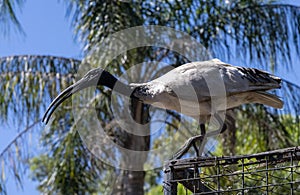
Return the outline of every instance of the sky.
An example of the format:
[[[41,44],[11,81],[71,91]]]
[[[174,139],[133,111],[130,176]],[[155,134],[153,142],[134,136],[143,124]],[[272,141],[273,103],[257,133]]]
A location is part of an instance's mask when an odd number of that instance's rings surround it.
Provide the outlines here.
[[[16,55],[21,54],[44,54],[78,58],[80,57],[80,45],[75,43],[71,27],[69,20],[65,16],[66,7],[63,2],[58,3],[58,1],[48,0],[38,1],[40,0],[27,0],[24,5],[21,13],[17,14],[20,22],[23,27],[26,34],[25,36],[18,35],[14,33],[7,37],[1,36],[0,49],[0,56]]]
[[[7,37],[0,36],[0,57],[6,56],[26,54],[56,55],[60,56],[76,58],[80,58],[81,54],[81,49],[80,44],[74,41],[73,34],[70,24],[70,20],[65,17],[65,13],[66,7],[62,1],[60,2],[53,0],[27,0],[23,6],[22,13],[18,13],[19,20],[23,27],[26,34],[27,35],[23,37],[14,33]],[[29,195],[39,194],[37,190],[35,189],[36,183],[24,178],[23,190],[15,188],[15,183],[11,178],[8,184],[8,194],[18,194]],[[0,138],[0,151],[12,140],[17,133],[17,131],[9,131],[5,128],[1,127],[0,130],[1,137]],[[296,83],[300,83],[299,75],[300,71],[300,66],[294,66],[295,70],[288,72],[286,71],[279,73],[282,77]],[[294,63],[298,62],[295,58]]]
[[[81,54],[81,49],[80,44],[74,41],[73,34],[69,20],[65,16],[66,7],[62,1],[59,3],[55,0],[26,0],[21,13],[18,13],[18,17],[23,27],[26,34],[27,35],[23,36],[13,33],[5,37],[0,34],[0,57],[6,56],[28,54],[32,54],[53,55],[76,58],[80,58]],[[36,189],[37,183],[29,180],[28,178],[24,177],[24,182],[23,189],[17,188],[14,180],[10,176],[7,187],[8,194],[16,194],[31,195],[40,194]],[[0,151],[14,138],[17,133],[17,128],[9,124],[9,126],[0,125]]]

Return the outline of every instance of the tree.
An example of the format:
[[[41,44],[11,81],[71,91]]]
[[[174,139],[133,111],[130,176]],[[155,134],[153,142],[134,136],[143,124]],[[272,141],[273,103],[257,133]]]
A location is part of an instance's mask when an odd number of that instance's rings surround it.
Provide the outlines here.
[[[241,0],[232,2],[219,0],[201,1],[134,1],[130,2],[116,1],[67,1],[69,7],[68,12],[72,18],[75,33],[84,44],[85,58],[82,62],[83,66],[86,62],[92,66],[99,66],[99,57],[96,49],[112,34],[128,28],[140,25],[158,25],[167,26],[187,33],[192,36],[212,52],[213,56],[229,61],[234,58],[244,59],[244,62],[275,72],[291,66],[291,51],[295,51],[298,56],[300,52],[299,35],[299,7],[283,4],[279,1],[255,0]],[[112,187],[114,191],[138,194],[143,194],[144,172],[122,171],[106,165],[97,159],[80,140],[80,136],[74,130],[76,124],[70,111],[70,101],[56,112],[56,119],[51,124],[51,128],[44,132],[40,132],[44,145],[50,153],[34,158],[32,164],[36,179],[41,182],[39,187],[41,191],[48,193],[60,192],[62,193],[105,192],[105,186]],[[2,58],[0,70],[7,82],[0,83],[2,93],[1,100],[1,119],[5,121],[10,112],[15,114],[17,122],[25,120],[27,126],[40,119],[40,115],[50,101],[46,97],[53,97],[72,82],[81,61],[50,56],[17,56]],[[253,105],[234,110],[237,115],[251,116],[252,123],[262,124],[263,128],[248,127],[253,131],[257,131],[267,143],[267,149],[286,146],[289,139],[287,131],[282,123],[278,118],[282,112]],[[113,122],[115,121],[110,109],[111,101],[111,92],[103,88],[98,88],[99,96],[94,102],[100,122],[109,136],[122,147],[135,150],[148,150],[150,146],[149,136],[140,137],[129,134]],[[190,60],[173,51],[157,47],[140,47],[124,52],[109,63],[106,69],[117,75],[128,69],[134,64],[153,61],[164,62],[178,66]],[[283,88],[284,100],[288,106],[283,112],[292,113],[299,116],[299,105],[297,105],[300,95],[293,84],[284,81]],[[180,122],[189,120],[173,112],[166,112],[171,119],[167,120],[166,133],[159,138],[168,139],[178,128]],[[7,162],[10,155],[14,156],[14,162],[19,158],[26,158],[26,152],[11,153],[6,150],[1,156],[4,166],[1,171],[12,170],[16,179],[20,181],[19,171],[15,163],[11,167]],[[13,0],[0,4],[0,17],[10,25],[19,25],[12,8]],[[131,113],[137,122],[143,124],[148,122],[148,106],[131,102]],[[119,175],[122,177],[115,183],[107,182],[110,175]],[[25,150],[19,146],[25,143],[17,139],[12,143],[18,143],[14,151]],[[153,72],[158,66],[149,66],[145,63],[143,67]],[[272,125],[263,125],[265,114]],[[231,134],[233,130],[227,132],[235,141],[237,134]],[[160,140],[153,140],[154,146],[159,147]],[[141,74],[137,74],[133,79],[146,78]],[[272,132],[272,140],[268,134],[275,126],[279,127]],[[141,167],[146,161],[145,157],[139,161]],[[5,190],[3,177],[0,190]],[[24,97],[20,101],[16,100],[16,96]],[[129,140],[136,140],[134,146]],[[27,128],[21,136],[26,136]],[[17,70],[11,67],[20,67]],[[13,144],[8,148],[12,150]],[[235,121],[233,116],[231,122]]]

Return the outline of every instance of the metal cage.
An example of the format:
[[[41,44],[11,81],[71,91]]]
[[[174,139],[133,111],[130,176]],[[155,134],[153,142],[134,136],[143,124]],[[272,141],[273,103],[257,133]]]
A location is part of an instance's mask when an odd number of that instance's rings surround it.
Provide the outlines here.
[[[177,187],[178,183],[182,184],[186,189],[186,195],[189,191],[195,194],[226,194],[230,195],[234,194],[238,195],[243,194],[300,194],[300,167],[299,163],[300,157],[300,147],[294,147],[249,155],[213,157],[199,157],[175,160],[170,161],[165,164],[164,173],[164,195],[172,195],[177,194]]]

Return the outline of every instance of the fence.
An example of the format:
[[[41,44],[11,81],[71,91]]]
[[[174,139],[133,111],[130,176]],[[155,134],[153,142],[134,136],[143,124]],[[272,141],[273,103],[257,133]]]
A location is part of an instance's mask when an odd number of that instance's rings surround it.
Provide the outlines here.
[[[180,182],[186,189],[186,194],[190,193],[197,194],[226,194],[230,195],[234,194],[238,195],[243,194],[276,194],[280,195],[285,194],[300,194],[300,167],[299,163],[300,159],[300,147],[294,147],[250,155],[218,157],[198,157],[185,159],[173,160],[166,163],[164,170],[164,195],[172,195],[177,194],[177,186]]]

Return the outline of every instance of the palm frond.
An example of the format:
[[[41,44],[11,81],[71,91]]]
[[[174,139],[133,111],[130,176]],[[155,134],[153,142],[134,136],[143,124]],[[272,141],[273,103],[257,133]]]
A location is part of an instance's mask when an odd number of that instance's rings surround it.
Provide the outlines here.
[[[215,56],[223,59],[228,58],[237,57],[254,62],[258,66],[272,70],[276,70],[284,65],[287,68],[291,68],[291,51],[295,51],[299,56],[300,46],[300,10],[298,6],[283,4],[278,1],[260,0],[262,1],[248,1],[240,0],[228,3],[225,1],[214,0],[206,1],[160,1],[156,1],[137,3],[135,0],[130,3],[126,2],[112,1],[98,1],[88,5],[88,1],[73,1],[69,4],[74,13],[72,16],[77,35],[84,41],[86,51],[90,51],[108,36],[113,33],[131,27],[142,24],[151,25],[151,24],[167,26],[188,33],[194,37],[208,49],[212,51]],[[123,16],[126,15],[125,22]]]
[[[16,11],[15,9],[16,5],[21,9],[22,6],[24,2],[24,0],[2,0],[0,3],[0,22],[1,26],[0,30],[5,36],[9,34],[12,27],[11,25],[14,25],[12,26],[17,28],[15,29],[20,33],[24,35],[25,34],[23,29],[16,15]]]
[[[22,188],[24,174],[28,171],[29,161],[33,153],[30,149],[32,146],[37,144],[31,137],[36,130],[41,128],[41,119],[29,125],[22,130],[18,130],[19,132],[11,142],[1,151],[0,156],[1,167],[0,170],[1,177],[0,178],[0,193],[7,194],[6,183],[9,179],[14,179],[17,186]]]
[[[1,79],[0,88],[2,92],[0,96],[0,112],[1,120],[5,121],[8,116],[14,115],[14,122],[18,123],[21,121],[28,123],[33,119],[37,119],[53,97],[64,88],[74,81],[74,77],[78,66],[80,62],[79,60],[50,56],[35,56],[25,55],[23,56],[13,56],[0,58],[0,75]]]

